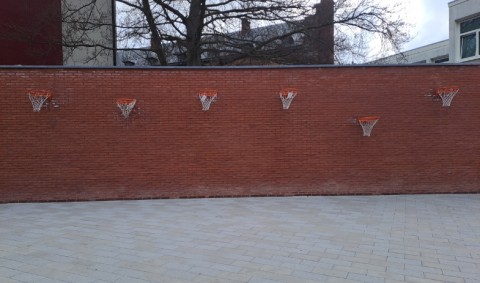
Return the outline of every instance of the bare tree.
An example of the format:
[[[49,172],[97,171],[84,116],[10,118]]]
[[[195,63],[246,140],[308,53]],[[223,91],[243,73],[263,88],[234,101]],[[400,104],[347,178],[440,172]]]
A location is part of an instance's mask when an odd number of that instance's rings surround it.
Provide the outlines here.
[[[103,58],[114,57],[110,54],[116,52],[116,46],[115,25],[113,22],[115,18],[113,8],[110,1],[100,0],[61,0],[62,28],[62,42],[65,64],[75,64],[78,59],[83,63],[100,64],[105,63]]]
[[[116,0],[124,5],[119,11],[119,42],[145,43],[151,41],[150,46],[162,65],[167,65],[170,57],[175,54],[180,58],[184,56],[186,65],[270,63],[287,64],[312,64],[328,62],[326,53],[335,54],[335,62],[346,63],[364,61],[371,53],[370,42],[376,39],[379,53],[391,51],[399,52],[402,45],[410,39],[408,32],[410,27],[401,16],[401,4],[390,1],[364,0],[324,0],[312,10],[312,3],[302,0],[269,0],[259,1],[237,0],[179,0],[162,1],[156,0]],[[252,28],[245,33],[245,25]],[[336,36],[333,41],[333,26]]]
[[[360,62],[372,55],[370,42],[374,41],[378,42],[377,52],[400,51],[401,46],[409,40],[409,24],[400,16],[401,4],[378,0],[323,0],[318,5],[304,0],[263,0],[259,1],[243,0],[117,0],[117,19],[115,24],[105,21],[106,17],[99,7],[106,1],[96,0],[78,0],[78,4],[72,5],[72,0],[62,0],[63,37],[61,43],[66,54],[80,48],[89,48],[90,52],[86,60],[93,60],[106,52],[129,51],[145,54],[151,64],[168,65],[173,62],[190,66],[211,65],[282,64],[302,64],[343,63]],[[91,31],[103,30],[104,36],[95,38],[90,36]],[[117,46],[112,46],[112,30],[116,30]]]

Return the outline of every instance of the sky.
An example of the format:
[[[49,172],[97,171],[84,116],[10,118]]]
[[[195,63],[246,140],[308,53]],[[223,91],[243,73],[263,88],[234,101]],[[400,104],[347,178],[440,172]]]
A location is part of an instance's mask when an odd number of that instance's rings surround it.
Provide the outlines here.
[[[449,35],[448,28],[449,30],[449,18],[448,3],[454,0],[410,0],[407,4],[407,16],[410,22],[416,24],[416,27],[412,29],[411,35],[415,38],[404,46],[404,51],[413,49],[448,39]]]

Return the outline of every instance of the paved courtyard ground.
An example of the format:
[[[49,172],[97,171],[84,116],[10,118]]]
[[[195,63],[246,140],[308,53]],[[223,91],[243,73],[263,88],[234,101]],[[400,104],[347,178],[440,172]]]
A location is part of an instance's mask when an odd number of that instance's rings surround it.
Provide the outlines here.
[[[155,282],[293,282],[366,282],[370,283],[419,282],[430,283],[439,282],[480,283],[480,195],[418,195],[414,196],[363,196],[166,200],[59,203],[0,204],[0,283],[21,282],[49,283],[66,282],[116,282],[120,283]]]

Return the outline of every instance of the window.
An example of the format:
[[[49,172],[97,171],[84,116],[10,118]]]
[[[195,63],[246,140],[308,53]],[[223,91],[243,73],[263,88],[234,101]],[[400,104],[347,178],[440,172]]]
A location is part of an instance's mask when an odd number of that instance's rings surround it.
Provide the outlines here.
[[[472,19],[465,22],[461,23],[461,31],[462,35],[464,33],[478,29],[480,29],[480,17],[478,18]]]
[[[444,57],[442,58],[438,58],[433,60],[434,63],[444,63],[449,61],[449,57]]]
[[[479,33],[480,31],[480,17],[460,23],[460,51],[461,59],[464,59],[472,57],[479,56],[478,46],[480,45],[479,39],[480,39]]]

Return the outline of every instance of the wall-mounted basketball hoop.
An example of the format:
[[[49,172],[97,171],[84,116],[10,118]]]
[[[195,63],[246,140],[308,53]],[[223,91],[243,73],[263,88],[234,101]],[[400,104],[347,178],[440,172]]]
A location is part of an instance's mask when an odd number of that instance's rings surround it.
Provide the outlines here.
[[[32,103],[34,113],[35,112],[40,112],[41,108],[43,104],[46,100],[51,100],[52,96],[52,92],[43,90],[30,90],[28,94],[30,99]]]
[[[198,93],[200,101],[201,101],[202,105],[203,111],[208,111],[211,104],[211,103],[216,101],[217,96],[218,92],[215,90],[200,90]]]
[[[380,117],[364,117],[358,119],[359,124],[362,126],[364,134],[364,136],[370,136],[372,130],[375,124],[376,124]]]
[[[289,109],[289,107],[293,99],[297,94],[298,93],[298,89],[292,88],[287,88],[279,91],[280,97],[280,98],[282,101],[283,105],[283,109]]]
[[[117,105],[121,110],[124,117],[127,118],[132,110],[136,102],[136,100],[135,99],[121,98],[120,99],[116,99],[116,103]]]
[[[437,89],[436,96],[441,98],[443,102],[443,106],[450,106],[451,103],[453,98],[458,92],[460,88],[456,86],[452,86],[454,87],[444,87]]]

